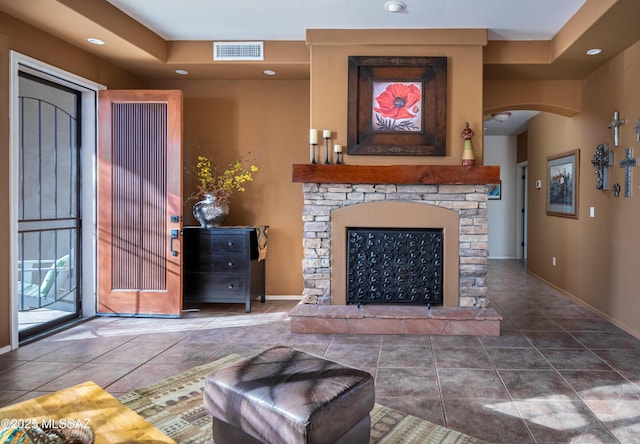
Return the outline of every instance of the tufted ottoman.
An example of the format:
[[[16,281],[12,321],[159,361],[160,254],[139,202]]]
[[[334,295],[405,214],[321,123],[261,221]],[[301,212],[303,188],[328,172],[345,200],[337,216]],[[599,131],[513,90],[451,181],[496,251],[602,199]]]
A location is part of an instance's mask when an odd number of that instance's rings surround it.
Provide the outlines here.
[[[205,382],[204,404],[213,417],[213,436],[215,444],[234,443],[262,443],[277,444],[311,443],[316,444],[328,443],[368,444],[370,428],[369,412],[373,407],[375,398],[373,377],[368,373],[287,347],[274,347],[254,356],[237,361],[209,375]]]

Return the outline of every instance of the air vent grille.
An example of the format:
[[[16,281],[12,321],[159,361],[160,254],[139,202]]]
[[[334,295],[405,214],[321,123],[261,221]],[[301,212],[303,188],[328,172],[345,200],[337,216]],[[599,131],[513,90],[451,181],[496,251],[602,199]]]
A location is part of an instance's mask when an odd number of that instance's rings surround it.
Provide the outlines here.
[[[253,60],[264,60],[263,42],[214,42],[214,60],[221,61]]]

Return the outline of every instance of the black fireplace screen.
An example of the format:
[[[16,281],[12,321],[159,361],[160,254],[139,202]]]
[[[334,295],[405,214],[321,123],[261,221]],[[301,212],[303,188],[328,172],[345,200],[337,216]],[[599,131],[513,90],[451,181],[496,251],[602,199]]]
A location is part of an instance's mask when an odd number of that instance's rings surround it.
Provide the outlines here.
[[[347,228],[347,304],[388,304],[441,305],[443,300],[443,229],[371,228]]]

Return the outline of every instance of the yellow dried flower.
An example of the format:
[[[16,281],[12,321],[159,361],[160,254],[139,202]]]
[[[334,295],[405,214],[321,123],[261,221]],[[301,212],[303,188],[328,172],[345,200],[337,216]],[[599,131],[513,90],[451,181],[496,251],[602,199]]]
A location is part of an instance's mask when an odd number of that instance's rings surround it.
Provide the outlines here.
[[[253,173],[258,172],[258,167],[254,165],[250,165],[247,170],[243,168],[243,159],[239,158],[232,162],[221,174],[218,170],[218,166],[207,157],[202,155],[198,155],[195,167],[195,173],[197,180],[197,191],[192,198],[207,194],[215,196],[217,200],[227,202],[235,190],[244,193],[245,189],[242,184],[249,181],[253,181]]]

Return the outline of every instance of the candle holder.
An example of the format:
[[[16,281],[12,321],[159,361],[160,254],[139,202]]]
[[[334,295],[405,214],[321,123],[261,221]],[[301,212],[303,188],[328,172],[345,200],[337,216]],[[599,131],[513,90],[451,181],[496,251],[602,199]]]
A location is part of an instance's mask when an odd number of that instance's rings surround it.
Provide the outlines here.
[[[324,164],[330,164],[329,157],[329,143],[330,137],[324,137],[323,135],[323,137],[325,141],[326,154]]]
[[[313,143],[311,143],[310,146],[310,164],[316,164],[315,155],[315,151],[317,144]]]
[[[338,166],[338,164],[342,164],[341,159],[342,152],[337,152],[335,153],[336,155],[336,162],[335,162]]]

